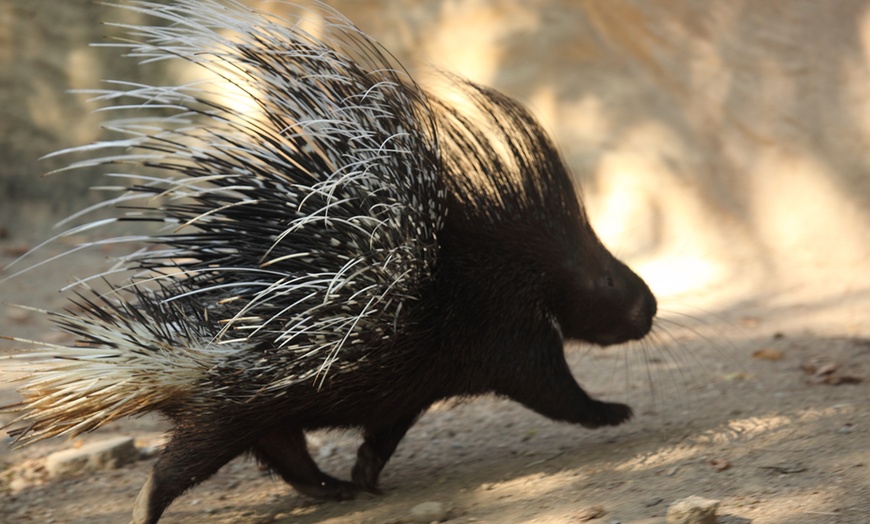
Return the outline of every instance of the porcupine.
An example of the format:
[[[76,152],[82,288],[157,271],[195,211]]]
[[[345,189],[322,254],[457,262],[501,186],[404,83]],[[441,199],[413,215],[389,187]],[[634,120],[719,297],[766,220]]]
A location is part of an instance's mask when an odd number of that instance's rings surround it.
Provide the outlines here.
[[[628,405],[592,399],[574,380],[564,357],[563,340],[580,340],[603,346],[642,338],[651,330],[657,302],[642,279],[608,252],[591,228],[567,170],[550,139],[523,105],[498,92],[451,76],[447,81],[465,100],[453,105],[425,92],[382,47],[336,12],[320,6],[324,35],[316,37],[295,24],[228,0],[177,0],[168,6],[145,0],[124,5],[160,20],[154,26],[128,26],[132,41],[116,44],[144,61],[182,59],[211,72],[213,81],[166,87],[119,82],[96,95],[113,109],[135,108],[135,116],[109,125],[124,138],[73,149],[91,156],[69,167],[128,166],[119,178],[132,181],[104,205],[120,210],[114,220],[163,223],[162,231],[133,239],[152,244],[125,257],[104,279],[123,269],[131,275],[103,291],[80,291],[72,299],[78,309],[49,315],[78,341],[69,347],[42,344],[20,404],[6,408],[17,413],[11,433],[19,443],[90,431],[120,417],[155,411],[174,422],[170,436],[137,499],[133,521],[155,523],[172,500],[247,451],[304,495],[344,500],[361,491],[377,492],[379,475],[404,435],[423,411],[437,400],[493,393],[519,402],[546,417],[592,428],[623,423],[633,415]],[[364,438],[348,482],[323,474],[307,451],[304,432],[320,428],[361,428]],[[255,109],[242,111],[219,96],[229,86]],[[98,221],[71,230],[76,232],[103,224]]]

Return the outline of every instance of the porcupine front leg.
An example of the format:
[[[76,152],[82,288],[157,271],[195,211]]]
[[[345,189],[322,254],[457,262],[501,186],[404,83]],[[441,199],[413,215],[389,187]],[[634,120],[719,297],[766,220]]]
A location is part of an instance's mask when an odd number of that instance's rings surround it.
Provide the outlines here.
[[[518,351],[517,363],[498,378],[495,393],[506,396],[551,419],[579,424],[587,428],[594,428],[619,425],[632,417],[632,409],[625,404],[600,401],[589,396],[575,380],[565,359],[562,341],[556,333],[551,333],[546,348],[534,351]]]
[[[420,409],[389,424],[366,426],[364,434],[364,441],[358,449],[357,460],[352,470],[352,478],[355,484],[365,491],[376,494],[381,494],[378,484],[379,477],[381,472],[404,436],[417,419],[424,409]]]
[[[321,499],[345,500],[354,499],[360,488],[353,483],[334,478],[320,470],[308,451],[303,430],[296,428],[275,429],[259,439],[253,450],[255,455],[260,462],[268,466],[299,492],[308,496]]]
[[[206,420],[188,421],[176,427],[170,439],[151,471],[135,502],[132,517],[132,524],[155,524],[168,506],[181,494],[195,485],[207,479],[233,458],[239,455],[252,445],[252,433],[250,425],[232,424],[210,418]]]

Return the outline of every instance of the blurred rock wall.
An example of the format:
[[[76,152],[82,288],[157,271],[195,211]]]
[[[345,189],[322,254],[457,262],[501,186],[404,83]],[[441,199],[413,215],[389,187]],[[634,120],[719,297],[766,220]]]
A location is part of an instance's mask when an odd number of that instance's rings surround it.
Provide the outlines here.
[[[775,279],[800,281],[813,271],[870,262],[870,179],[867,150],[870,136],[870,2],[863,0],[798,0],[758,2],[734,0],[542,0],[340,1],[329,2],[390,49],[414,74],[425,80],[435,66],[495,87],[527,103],[549,129],[579,181],[596,228],[613,251],[637,264],[661,294],[741,283],[751,288]],[[80,207],[90,181],[80,175],[41,179],[38,174],[61,165],[54,159],[36,162],[45,153],[97,139],[99,118],[87,113],[86,96],[64,93],[67,89],[96,87],[105,78],[141,79],[142,71],[110,49],[87,47],[87,43],[117,36],[118,30],[99,24],[99,20],[131,21],[132,15],[85,0],[4,0],[0,5],[0,181],[0,218],[16,231],[39,226]],[[288,8],[276,1],[257,4],[278,14]],[[149,81],[160,82],[173,71],[148,71]]]
[[[63,167],[71,157],[40,159],[45,155],[62,149],[95,141],[104,136],[99,124],[107,117],[91,113],[98,106],[87,101],[94,95],[70,93],[71,90],[99,89],[102,80],[119,78],[144,82],[142,73],[134,61],[122,58],[117,50],[92,47],[90,43],[115,41],[123,34],[121,30],[102,24],[102,19],[132,24],[139,17],[89,0],[1,0],[0,5],[0,221],[15,236],[43,235],[54,222],[81,208],[85,203],[97,200],[97,196],[87,189],[100,179],[79,174],[42,177],[44,173]],[[158,67],[150,69],[155,77],[147,80],[159,82],[167,80]]]

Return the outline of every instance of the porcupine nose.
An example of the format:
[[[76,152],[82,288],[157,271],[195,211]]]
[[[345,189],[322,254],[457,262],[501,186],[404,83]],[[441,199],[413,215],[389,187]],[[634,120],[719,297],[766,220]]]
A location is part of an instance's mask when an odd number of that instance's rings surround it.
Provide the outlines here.
[[[641,294],[630,307],[628,317],[630,323],[635,330],[631,339],[641,339],[651,330],[655,316],[657,312],[657,302],[653,294],[647,288],[646,292]]]

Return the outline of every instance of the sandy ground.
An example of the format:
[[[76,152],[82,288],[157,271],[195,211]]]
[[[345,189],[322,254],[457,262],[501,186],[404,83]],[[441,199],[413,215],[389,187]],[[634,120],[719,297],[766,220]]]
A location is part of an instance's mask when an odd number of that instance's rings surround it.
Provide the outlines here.
[[[604,350],[570,346],[566,353],[579,382],[599,397],[631,403],[638,416],[619,428],[592,431],[553,422],[503,399],[485,398],[453,406],[435,406],[410,432],[381,477],[385,495],[338,503],[314,501],[298,494],[242,457],[232,462],[212,478],[176,501],[164,516],[165,523],[407,523],[411,508],[424,501],[442,502],[448,509],[447,522],[534,523],[663,523],[670,503],[693,494],[721,501],[719,523],[870,523],[870,324],[870,292],[863,266],[816,272],[796,286],[773,286],[717,303],[715,289],[703,294],[704,300],[665,300],[654,335],[643,343]],[[60,480],[47,479],[43,464],[48,453],[117,435],[133,435],[141,446],[159,444],[167,424],[154,416],[115,423],[74,441],[50,440],[19,450],[0,449],[0,522],[111,523],[126,522],[134,499],[154,459],[145,459],[126,467]],[[3,283],[2,302],[61,308],[64,298],[55,291],[75,273],[88,273],[105,263],[106,253],[91,253]],[[355,434],[315,434],[310,439],[313,454],[326,471],[347,478],[359,440]],[[0,313],[0,333],[29,337],[53,337],[41,315],[4,305]],[[13,237],[0,242],[0,265],[8,265],[20,250],[30,245]],[[15,401],[14,385],[3,384],[0,401]],[[4,353],[14,345],[0,341]]]

